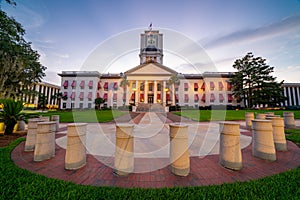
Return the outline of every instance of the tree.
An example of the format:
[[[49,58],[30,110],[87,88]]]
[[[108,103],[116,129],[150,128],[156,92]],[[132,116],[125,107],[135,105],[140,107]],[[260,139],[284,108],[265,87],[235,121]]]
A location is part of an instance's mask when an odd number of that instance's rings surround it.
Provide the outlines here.
[[[24,38],[25,32],[20,23],[18,23],[13,17],[8,17],[4,11],[0,10],[0,98],[20,98],[22,95],[22,88],[29,88],[34,85],[34,83],[40,82],[45,75],[44,71],[46,70],[46,67],[42,66],[39,61],[39,54],[31,48],[31,43],[26,41]],[[15,1],[7,0],[5,1],[10,4],[15,5]]]
[[[127,81],[127,76],[125,74],[121,73],[122,79],[120,83],[120,87],[124,88],[123,89],[124,94],[123,99],[123,106],[125,105],[127,93],[127,86],[131,85],[130,84],[128,80]]]
[[[242,59],[237,59],[234,63],[233,67],[238,70],[232,76],[230,80],[233,88],[233,94],[238,101],[244,100],[245,106],[250,108],[254,106],[278,106],[286,99],[283,95],[283,89],[282,87],[283,81],[279,83],[275,81],[277,79],[270,74],[274,72],[274,68],[266,64],[266,60],[260,57],[254,57],[251,52],[246,54]]]
[[[4,134],[12,134],[13,132],[14,127],[17,122],[22,116],[21,112],[23,108],[23,102],[21,101],[16,101],[12,99],[2,99],[1,98],[0,103],[3,104],[3,111],[0,112],[0,120],[3,121],[6,126]]]
[[[61,105],[61,100],[67,100],[68,99],[67,95],[63,95],[63,94],[64,93],[61,92],[57,93],[51,96],[53,97],[50,98],[55,99],[57,99],[58,103],[58,109],[60,109]]]
[[[175,85],[178,85],[179,87],[180,83],[180,80],[178,74],[179,73],[173,73],[167,82],[168,85],[173,85],[175,88]],[[173,97],[175,100],[175,93],[174,91]]]
[[[103,98],[96,98],[94,104],[95,102],[96,108],[100,110],[101,106],[101,104],[103,104],[105,102]]]

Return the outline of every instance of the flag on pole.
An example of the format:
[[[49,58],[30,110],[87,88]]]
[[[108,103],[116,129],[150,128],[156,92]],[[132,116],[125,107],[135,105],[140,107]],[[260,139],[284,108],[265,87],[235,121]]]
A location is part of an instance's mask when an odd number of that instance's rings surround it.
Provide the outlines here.
[[[149,30],[152,30],[152,21],[149,26]]]

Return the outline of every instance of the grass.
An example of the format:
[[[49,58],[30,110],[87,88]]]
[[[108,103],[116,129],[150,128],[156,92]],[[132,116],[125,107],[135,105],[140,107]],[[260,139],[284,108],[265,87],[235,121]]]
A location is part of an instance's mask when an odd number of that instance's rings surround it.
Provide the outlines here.
[[[300,130],[296,129],[290,129],[292,130],[287,130],[285,131],[286,135],[286,139],[290,140],[294,142],[300,147]]]
[[[300,195],[300,168],[295,169],[275,175],[248,182],[238,182],[231,184],[225,184],[212,186],[194,187],[177,187],[171,188],[149,189],[134,188],[128,189],[113,187],[102,187],[78,185],[68,182],[60,180],[48,178],[17,167],[12,161],[10,157],[11,150],[25,139],[21,138],[12,143],[8,146],[0,149],[0,199],[110,199],[172,199],[299,199]]]
[[[114,110],[87,110],[83,111],[51,111],[44,113],[37,113],[40,115],[44,116],[59,115],[60,117],[60,122],[64,123],[81,122],[91,123],[100,122],[100,123],[104,122],[108,122],[116,118],[128,113],[129,112]]]
[[[195,121],[217,121],[222,120],[220,121],[228,120],[232,121],[233,120],[245,120],[245,112],[263,113],[268,112],[274,112],[275,115],[281,115],[283,118],[283,112],[287,112],[288,111],[278,110],[273,111],[259,110],[183,110],[179,112],[175,112],[173,113],[190,119],[191,119]],[[298,110],[290,111],[295,113],[294,114],[295,119],[300,119],[300,111]]]

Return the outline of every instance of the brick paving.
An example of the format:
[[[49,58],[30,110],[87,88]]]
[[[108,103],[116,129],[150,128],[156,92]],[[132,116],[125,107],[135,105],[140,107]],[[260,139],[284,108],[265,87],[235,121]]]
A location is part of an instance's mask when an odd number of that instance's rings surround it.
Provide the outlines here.
[[[135,169],[139,168],[151,171],[144,173],[133,173],[123,177],[114,175],[113,169],[97,161],[105,159],[107,163],[113,163],[113,157],[105,157],[95,156],[87,154],[87,165],[80,169],[72,171],[64,169],[64,164],[65,150],[56,144],[56,155],[49,160],[41,162],[33,162],[33,152],[24,152],[24,142],[18,145],[12,152],[11,157],[15,164],[21,168],[52,178],[55,178],[83,185],[108,186],[112,186],[130,188],[134,187],[149,188],[155,188],[181,186],[200,186],[252,180],[286,171],[300,166],[300,149],[293,143],[287,140],[288,151],[284,152],[276,152],[277,160],[273,162],[265,161],[252,156],[252,146],[251,144],[242,150],[243,164],[242,170],[238,171],[234,171],[224,168],[218,164],[219,155],[210,155],[203,157],[190,157],[190,174],[186,177],[179,177],[172,174],[168,167],[164,167],[160,169],[152,171],[152,167],[157,166],[157,162],[163,166],[166,166],[169,161],[167,158],[135,158]],[[138,116],[133,121],[136,123],[142,118]],[[240,133],[251,136],[251,131]],[[63,134],[56,134],[56,138],[64,136]]]

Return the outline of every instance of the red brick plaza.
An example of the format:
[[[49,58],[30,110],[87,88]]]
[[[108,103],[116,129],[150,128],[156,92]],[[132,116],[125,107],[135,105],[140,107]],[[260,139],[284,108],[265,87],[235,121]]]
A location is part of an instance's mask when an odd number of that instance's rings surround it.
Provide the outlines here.
[[[131,187],[152,188],[183,186],[200,186],[227,183],[232,183],[238,181],[244,181],[253,180],[286,171],[300,166],[300,150],[295,143],[287,141],[288,152],[276,152],[277,161],[269,162],[252,156],[252,144],[248,145],[246,148],[242,149],[243,167],[241,171],[233,171],[222,167],[219,163],[219,155],[210,155],[203,157],[190,157],[190,174],[186,177],[180,177],[172,174],[167,165],[169,161],[167,158],[135,158],[135,169],[142,169],[150,172],[142,173],[132,173],[127,176],[117,176],[113,174],[113,169],[103,164],[93,155],[87,154],[87,163],[83,168],[76,170],[64,170],[64,164],[65,154],[66,150],[57,145],[55,151],[55,156],[49,160],[40,162],[33,162],[33,152],[24,152],[25,141],[18,145],[12,152],[11,157],[15,164],[21,168],[28,170],[34,173],[41,174],[50,178],[55,178],[83,185],[106,186],[111,186],[131,188]],[[156,162],[162,163],[166,163],[165,167],[157,170],[151,170],[153,166],[157,166]],[[106,163],[109,162],[113,163],[114,161],[112,157],[103,158],[102,156],[101,160],[106,159]],[[249,131],[247,132],[241,132],[241,134],[250,136],[253,134]],[[56,134],[56,138],[64,136],[61,134]]]

